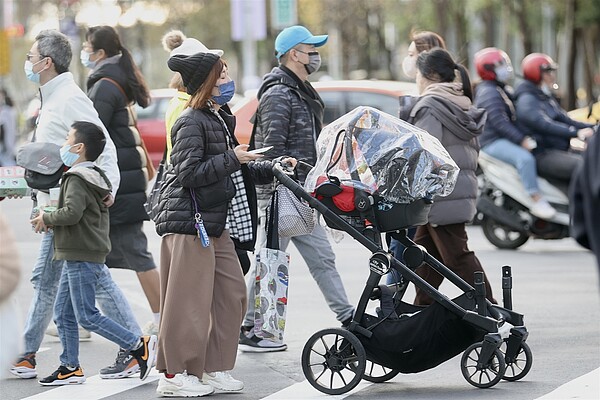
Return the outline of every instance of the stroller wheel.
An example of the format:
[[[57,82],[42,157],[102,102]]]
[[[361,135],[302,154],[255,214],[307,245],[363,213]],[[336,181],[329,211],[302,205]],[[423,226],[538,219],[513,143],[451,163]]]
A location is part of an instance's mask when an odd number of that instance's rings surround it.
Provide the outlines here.
[[[393,378],[401,372],[398,370],[391,369],[375,363],[367,359],[365,371],[362,377],[364,380],[375,383],[382,383],[387,381]]]
[[[341,328],[328,328],[320,331],[311,336],[303,348],[302,357],[302,367],[305,377],[312,386],[321,392],[332,395],[344,394],[357,386],[365,373],[366,361],[366,354],[363,346],[359,340],[353,333]]]
[[[531,350],[527,343],[523,342],[520,346],[514,359],[509,361],[505,359],[506,365],[506,370],[502,379],[509,381],[516,381],[524,377],[529,371],[533,362],[533,358]],[[500,350],[505,356],[506,352],[506,342],[502,343]]]
[[[499,382],[503,377],[505,372],[506,366],[502,352],[496,348],[487,362],[479,362],[479,358],[482,350],[482,343],[475,343],[466,349],[461,359],[461,371],[465,379],[472,385],[479,388],[488,388],[493,386]]]

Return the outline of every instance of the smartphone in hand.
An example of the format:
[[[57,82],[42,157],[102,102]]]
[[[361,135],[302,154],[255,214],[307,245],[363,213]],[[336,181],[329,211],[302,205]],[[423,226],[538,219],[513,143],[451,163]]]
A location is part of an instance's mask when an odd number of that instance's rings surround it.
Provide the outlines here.
[[[274,147],[272,146],[268,146],[266,147],[260,148],[258,149],[250,150],[249,153],[256,154],[261,154],[266,152],[272,149]]]

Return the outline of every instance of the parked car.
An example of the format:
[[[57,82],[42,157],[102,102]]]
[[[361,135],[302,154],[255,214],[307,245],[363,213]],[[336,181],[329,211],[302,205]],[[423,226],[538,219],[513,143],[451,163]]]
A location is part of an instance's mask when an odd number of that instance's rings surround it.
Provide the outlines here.
[[[416,84],[411,82],[402,82],[378,80],[362,80],[350,81],[338,80],[340,81],[326,81],[313,83],[313,85],[325,102],[324,125],[328,124],[358,106],[363,105],[370,106],[395,116],[398,114],[399,102],[398,97],[407,94],[417,94]],[[177,92],[173,89],[156,89],[151,91],[152,102],[146,109],[136,106],[138,119],[137,123],[141,136],[145,143],[153,163],[157,166],[162,158],[165,146],[166,135],[164,117],[169,101]],[[229,103],[237,120],[235,135],[241,143],[248,143],[252,130],[251,120],[258,106],[256,90],[248,93],[245,97],[237,96]]]
[[[148,107],[142,108],[136,104],[135,108],[137,115],[137,127],[149,153],[155,167],[157,167],[163,156],[166,143],[166,138],[165,115],[169,102],[177,93],[176,89],[165,88],[151,90],[151,102]],[[243,97],[240,95],[235,95],[230,104],[234,104]]]
[[[412,82],[403,82],[379,80],[334,80],[311,83],[322,98],[325,104],[324,119],[325,126],[358,106],[371,106],[392,115],[397,116],[399,107],[399,96],[408,94],[417,95],[417,89],[416,84]],[[237,103],[231,110],[236,117],[236,128],[235,135],[241,143],[248,143],[252,132],[253,124],[250,122],[258,107],[258,101],[256,97],[256,91],[247,94],[246,98]]]

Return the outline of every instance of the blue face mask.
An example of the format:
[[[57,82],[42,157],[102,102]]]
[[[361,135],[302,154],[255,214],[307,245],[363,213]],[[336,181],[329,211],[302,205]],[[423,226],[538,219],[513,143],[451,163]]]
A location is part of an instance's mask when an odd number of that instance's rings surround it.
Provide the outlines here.
[[[70,152],[70,148],[71,149],[73,145],[69,145],[67,144],[60,148],[60,155],[63,162],[66,166],[70,167],[80,158],[79,154]]]
[[[39,71],[38,73],[33,72],[33,66],[39,63],[45,59],[42,59],[35,63],[35,64],[28,60],[26,60],[24,65],[24,69],[27,79],[34,83],[40,84],[40,75]]]
[[[221,95],[211,97],[213,101],[220,105],[223,105],[230,101],[235,93],[235,84],[233,80],[225,83],[218,86]]]
[[[82,49],[80,55],[80,59],[83,66],[92,69],[96,66],[97,62],[95,61],[90,60],[90,55],[94,52],[90,53]]]

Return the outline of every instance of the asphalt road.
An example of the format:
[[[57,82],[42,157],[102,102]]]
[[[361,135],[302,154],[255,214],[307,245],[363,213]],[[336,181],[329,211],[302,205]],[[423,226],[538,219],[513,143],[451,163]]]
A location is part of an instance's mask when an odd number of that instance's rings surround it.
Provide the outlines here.
[[[515,310],[524,314],[534,360],[532,369],[525,378],[517,382],[502,381],[491,389],[477,389],[466,382],[461,374],[458,356],[433,369],[415,374],[402,374],[384,384],[361,384],[356,390],[343,396],[327,396],[311,388],[305,380],[300,363],[300,356],[306,340],[320,329],[337,326],[333,313],[328,308],[302,259],[292,245],[288,317],[286,331],[287,352],[266,354],[239,354],[233,375],[245,382],[245,391],[234,395],[214,394],[212,398],[259,399],[360,399],[494,399],[583,398],[600,399],[597,381],[600,364],[600,286],[594,258],[570,239],[555,241],[532,240],[517,251],[503,251],[495,249],[485,240],[478,227],[469,227],[470,246],[477,254],[485,268],[497,298],[501,299],[501,266],[513,266],[513,302]],[[0,396],[2,400],[25,399],[65,399],[76,400],[109,399],[149,399],[157,397],[155,392],[158,376],[155,372],[142,384],[137,377],[116,381],[102,381],[96,376],[98,369],[112,363],[117,347],[94,333],[91,341],[81,343],[81,362],[89,381],[83,385],[55,388],[42,387],[34,380],[22,380],[9,375],[0,380]],[[25,318],[32,291],[28,278],[38,252],[39,238],[27,224],[30,208],[29,199],[1,201],[0,209],[11,222],[19,244],[23,276],[13,304],[16,315],[14,326],[16,336]],[[369,252],[347,235],[342,241],[334,244],[339,269],[352,302],[356,304],[368,274],[367,265]],[[114,278],[126,294],[141,326],[152,318],[149,308],[133,271],[112,270]],[[57,367],[60,344],[57,339],[47,336],[38,357],[38,371],[41,376],[49,375]],[[154,232],[152,222],[145,226],[153,256],[158,260],[160,239]],[[555,389],[595,370],[576,388],[548,395]],[[445,282],[440,289],[451,297],[459,292]],[[13,337],[2,336],[2,349]],[[405,298],[411,300],[414,293],[410,288]]]

